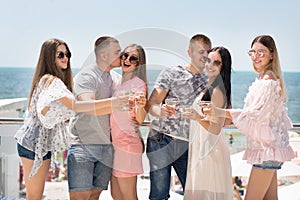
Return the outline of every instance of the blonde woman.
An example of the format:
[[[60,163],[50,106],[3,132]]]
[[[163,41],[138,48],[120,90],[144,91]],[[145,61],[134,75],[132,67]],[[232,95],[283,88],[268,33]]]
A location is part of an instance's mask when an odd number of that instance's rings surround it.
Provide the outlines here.
[[[290,160],[295,156],[293,151],[289,144],[288,130],[292,127],[291,121],[287,114],[287,109],[285,104],[286,98],[284,83],[280,67],[278,54],[275,42],[271,36],[267,35],[260,35],[255,38],[251,44],[251,48],[248,53],[253,63],[254,70],[259,75],[249,88],[249,91],[245,99],[245,104],[243,109],[229,109],[225,110],[214,108],[211,114],[218,115],[226,115],[226,117],[232,119],[237,128],[246,135],[247,147],[243,159],[247,160],[248,163],[253,165],[248,184],[245,199],[248,200],[257,199],[274,200],[278,199],[277,188],[277,170],[281,169],[283,162]]]

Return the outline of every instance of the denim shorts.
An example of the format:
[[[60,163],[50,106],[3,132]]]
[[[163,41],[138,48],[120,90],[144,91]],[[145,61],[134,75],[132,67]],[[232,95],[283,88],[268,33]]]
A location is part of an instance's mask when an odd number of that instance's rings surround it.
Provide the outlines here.
[[[253,167],[264,169],[274,170],[278,170],[282,168],[281,167],[283,163],[284,162],[273,161],[269,160],[271,161],[265,161],[261,164],[253,164]]]
[[[112,171],[113,157],[113,146],[110,144],[92,144],[90,145],[73,145],[69,148],[68,153],[67,166],[68,164],[68,180],[69,192],[77,192],[90,190],[95,189],[103,190],[107,190]]]
[[[32,151],[22,146],[18,143],[17,146],[17,150],[20,157],[22,157],[32,160],[34,160],[35,156],[35,152]],[[43,160],[51,159],[51,152],[49,151],[44,157],[43,155]]]

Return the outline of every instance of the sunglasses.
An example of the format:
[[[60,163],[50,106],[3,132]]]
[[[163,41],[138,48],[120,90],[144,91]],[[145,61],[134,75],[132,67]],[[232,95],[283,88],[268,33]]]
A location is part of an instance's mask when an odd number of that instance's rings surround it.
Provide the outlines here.
[[[249,56],[252,57],[256,56],[260,58],[264,57],[266,53],[266,51],[262,49],[260,49],[256,51],[252,49],[253,50],[249,50],[248,53]]]
[[[133,56],[129,56],[129,54],[125,52],[123,52],[122,54],[121,52],[120,58],[121,60],[125,60],[128,59],[131,64],[137,64],[138,60],[139,60],[138,57],[131,55]]]
[[[60,52],[57,53],[57,58],[60,59],[64,59],[65,55],[68,59],[69,58],[71,57],[71,53],[70,52],[66,52],[66,53],[60,51]]]
[[[216,60],[212,62],[212,60],[210,58],[206,57],[203,58],[205,62],[209,64],[212,63],[212,65],[216,67],[222,64],[222,62],[217,60]]]

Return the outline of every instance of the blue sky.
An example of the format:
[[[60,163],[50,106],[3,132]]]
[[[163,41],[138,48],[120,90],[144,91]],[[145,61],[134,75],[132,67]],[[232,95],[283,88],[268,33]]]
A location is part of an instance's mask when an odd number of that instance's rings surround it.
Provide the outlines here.
[[[282,71],[300,71],[300,66],[297,61],[299,57],[300,36],[300,1],[296,0],[278,1],[270,0],[258,1],[260,0],[243,1],[237,0],[217,1],[185,0],[187,1],[161,0],[144,1],[142,0],[112,1],[90,0],[81,1],[73,0],[1,0],[0,15],[0,67],[8,67],[12,66],[23,67],[35,67],[42,42],[53,37],[62,39],[67,42],[72,52],[72,67],[80,68],[92,52],[94,40],[101,35],[110,35],[118,38],[122,47],[131,42],[138,42],[145,46],[147,57],[147,62],[154,67],[160,67],[180,64],[184,64],[187,60],[186,56],[187,45],[186,40],[196,33],[203,33],[211,38],[214,46],[225,46],[230,50],[233,60],[233,70],[252,71],[252,67],[247,52],[254,37],[263,34],[270,34],[275,40],[279,53]],[[152,28],[157,31],[170,36],[161,38],[151,32]],[[165,42],[169,45],[164,46]],[[154,44],[152,47],[151,40]]]

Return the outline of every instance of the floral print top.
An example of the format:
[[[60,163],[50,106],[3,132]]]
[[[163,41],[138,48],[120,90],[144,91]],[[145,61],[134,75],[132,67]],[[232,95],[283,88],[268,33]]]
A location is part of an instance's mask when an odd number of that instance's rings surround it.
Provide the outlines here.
[[[19,129],[15,135],[15,138],[20,145],[36,153],[35,154],[34,163],[29,178],[30,178],[37,172],[43,161],[43,157],[50,151],[52,154],[52,161],[54,161],[54,153],[62,151],[69,147],[69,137],[67,127],[67,122],[75,113],[66,107],[58,100],[63,97],[67,97],[73,99],[75,99],[71,91],[69,91],[61,79],[52,76],[44,75],[36,86],[35,90],[34,90],[30,104],[25,113],[24,122],[23,126]],[[48,112],[43,116],[42,111],[46,106],[49,107]],[[50,162],[52,163],[51,167],[54,167],[54,162]]]

